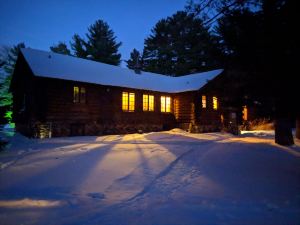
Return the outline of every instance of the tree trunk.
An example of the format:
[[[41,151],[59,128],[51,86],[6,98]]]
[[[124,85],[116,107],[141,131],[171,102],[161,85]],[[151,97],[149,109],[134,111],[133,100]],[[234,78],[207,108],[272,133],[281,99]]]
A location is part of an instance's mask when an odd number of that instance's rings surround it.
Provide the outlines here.
[[[297,116],[296,123],[296,138],[299,139],[300,139],[300,115],[298,118]]]
[[[293,145],[294,143],[292,132],[292,129],[291,122],[289,119],[285,118],[277,118],[275,122],[275,142],[280,145],[284,145],[286,146]]]

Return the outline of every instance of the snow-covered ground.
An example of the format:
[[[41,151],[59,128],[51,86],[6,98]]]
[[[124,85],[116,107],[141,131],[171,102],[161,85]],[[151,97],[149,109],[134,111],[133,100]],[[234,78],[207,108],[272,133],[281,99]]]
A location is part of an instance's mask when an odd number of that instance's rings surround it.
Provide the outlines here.
[[[273,132],[244,132],[239,136],[219,133],[191,134],[177,129],[173,131],[143,134],[115,135],[96,137],[76,137],[30,140],[18,134],[11,138],[12,142],[7,150],[0,152],[0,224],[59,224],[98,224],[125,225],[129,224],[144,225],[176,224],[188,225],[201,224],[205,225],[220,224],[251,225],[255,224],[290,225],[300,224],[300,144],[297,140],[295,147],[283,147],[273,143]]]

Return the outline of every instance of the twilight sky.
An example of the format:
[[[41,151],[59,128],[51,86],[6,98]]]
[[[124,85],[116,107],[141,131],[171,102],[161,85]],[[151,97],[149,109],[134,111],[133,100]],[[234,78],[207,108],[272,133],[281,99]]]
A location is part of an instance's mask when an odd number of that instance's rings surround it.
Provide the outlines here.
[[[48,50],[51,45],[58,43],[58,41],[65,41],[67,44],[71,39],[74,33],[78,33],[82,37],[87,31],[87,27],[93,23],[98,19],[102,19],[108,23],[110,27],[115,33],[117,40],[123,43],[119,50],[122,55],[122,59],[129,59],[130,51],[134,48],[142,51],[144,39],[150,34],[151,28],[155,25],[158,20],[173,14],[178,10],[182,10],[188,0],[0,0],[0,45],[13,45],[21,42],[25,42],[26,46],[37,49]]]

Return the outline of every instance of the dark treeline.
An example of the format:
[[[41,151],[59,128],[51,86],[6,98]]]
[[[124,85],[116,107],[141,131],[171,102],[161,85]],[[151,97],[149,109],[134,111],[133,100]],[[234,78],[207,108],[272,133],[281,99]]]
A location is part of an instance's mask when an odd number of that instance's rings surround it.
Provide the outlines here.
[[[50,47],[50,50],[57,53],[69,55],[73,55],[77,57],[84,58],[113,65],[119,65],[121,61],[121,54],[117,52],[120,46],[121,46],[121,42],[116,42],[116,37],[114,33],[107,23],[102,20],[97,20],[95,23],[88,27],[88,31],[85,38],[81,37],[77,34],[73,35],[72,41],[70,41],[71,48],[73,51],[70,50],[65,42],[60,42],[57,44]]]
[[[275,141],[280,144],[287,145],[293,144],[293,139],[291,129],[293,120],[294,122],[297,117],[299,121],[299,105],[297,102],[297,76],[300,76],[296,72],[296,49],[298,49],[298,35],[296,29],[296,6],[295,1],[289,0],[259,0],[255,1],[245,0],[241,1],[233,0],[224,1],[212,0],[207,0],[200,3],[190,3],[186,10],[201,18],[206,18],[204,24],[211,26],[211,31],[219,38],[219,46],[222,52],[222,59],[220,62],[227,71],[237,71],[224,78],[217,88],[223,90],[222,94],[229,99],[234,99],[236,103],[255,101],[263,105],[271,116],[275,119]],[[207,15],[205,7],[211,8],[214,13]]]
[[[293,144],[291,128],[297,116],[299,121],[299,105],[296,98],[297,83],[296,62],[296,52],[298,41],[298,35],[296,31],[296,8],[295,1],[287,0],[201,0],[188,2],[185,11],[180,11],[169,17],[158,21],[152,30],[150,36],[145,39],[143,52],[139,53],[135,49],[127,63],[129,68],[137,67],[142,70],[175,76],[204,71],[216,68],[225,68],[226,74],[213,84],[223,98],[223,106],[229,106],[240,107],[245,104],[258,104],[264,109],[265,115],[275,119],[276,142],[285,145]]]
[[[214,84],[214,88],[218,90],[223,99],[224,106],[233,106],[237,107],[253,102],[257,102],[265,107],[267,114],[275,118],[276,142],[282,144],[294,144],[291,131],[292,121],[299,117],[299,105],[296,98],[297,83],[296,52],[298,48],[298,35],[296,31],[296,8],[295,1],[288,0],[199,0],[187,2],[185,9],[177,12],[167,18],[163,18],[154,25],[149,36],[145,38],[143,50],[133,49],[127,62],[127,68],[152,72],[174,76],[178,76],[220,68],[224,68],[227,72]],[[51,51],[59,53],[93,60],[114,65],[120,65],[122,55],[118,52],[122,42],[117,42],[113,31],[105,21],[97,20],[94,24],[90,25],[84,38],[75,33],[70,43],[60,42],[50,47]],[[5,78],[1,83],[1,96],[3,104],[8,109],[11,96],[7,94],[9,78]],[[0,68],[8,68],[6,63],[2,60]],[[11,75],[11,70],[5,73]]]

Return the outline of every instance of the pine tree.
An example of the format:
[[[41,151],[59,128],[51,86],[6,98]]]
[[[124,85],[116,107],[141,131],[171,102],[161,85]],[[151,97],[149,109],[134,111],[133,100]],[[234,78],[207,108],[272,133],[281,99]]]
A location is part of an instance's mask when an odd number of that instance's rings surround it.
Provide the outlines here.
[[[78,34],[74,34],[73,38],[72,36],[73,41],[70,43],[71,47],[74,52],[74,55],[80,58],[87,58],[88,54],[86,48],[86,43]]]
[[[98,20],[88,28],[88,32],[86,35],[86,39],[82,38],[77,34],[73,35],[73,40],[71,43],[71,47],[74,52],[74,55],[81,58],[87,58],[92,60],[109,64],[114,65],[119,65],[121,61],[121,54],[118,53],[118,50],[121,45],[121,42],[117,43],[116,38],[113,31],[109,27],[107,23],[101,20]]]
[[[71,53],[67,46],[64,42],[60,42],[56,45],[54,45],[50,47],[50,50],[53,52],[61,54],[70,55],[71,55]]]
[[[139,51],[135,49],[133,49],[133,50],[130,54],[130,59],[126,61],[127,65],[128,68],[130,69],[137,70],[137,71],[142,69],[143,65],[142,59],[141,55]]]
[[[202,20],[191,15],[183,11],[179,11],[166,19],[160,20],[151,31],[152,33],[145,41],[145,45],[143,53],[144,63],[144,70],[154,72],[173,75],[175,76],[193,73],[212,69],[218,66],[218,55],[217,41],[209,32],[207,27],[203,26]]]
[[[264,105],[272,103],[272,111],[275,121],[275,142],[282,145],[290,145],[294,143],[292,132],[292,121],[300,115],[299,104],[295,104],[297,101],[297,82],[295,82],[294,71],[297,70],[297,33],[295,27],[297,27],[297,14],[295,1],[289,0],[285,1],[277,0],[261,1],[261,8],[254,11],[249,8],[236,9],[228,11],[218,20],[217,32],[222,40],[222,45],[223,49],[226,54],[226,61],[231,68],[237,68],[245,71],[249,74],[242,81],[244,84],[242,89],[249,96],[265,99]]]
[[[108,24],[102,20],[98,20],[88,28],[87,40],[86,47],[88,54],[92,60],[93,60],[113,65],[119,65],[120,63],[121,54],[118,53],[118,49],[121,45],[121,42],[117,43],[116,41],[116,37],[114,36],[114,32],[110,29]]]
[[[6,119],[8,123],[12,123],[12,106],[13,102],[12,95],[9,91],[10,84],[15,65],[17,58],[18,55],[21,48],[25,48],[25,44],[23,43],[19,43],[19,44],[15,46],[8,50],[6,55],[5,57],[1,59],[1,69],[0,94],[0,107],[4,107],[5,109],[5,115],[3,115]]]

